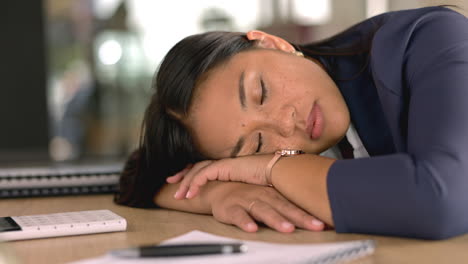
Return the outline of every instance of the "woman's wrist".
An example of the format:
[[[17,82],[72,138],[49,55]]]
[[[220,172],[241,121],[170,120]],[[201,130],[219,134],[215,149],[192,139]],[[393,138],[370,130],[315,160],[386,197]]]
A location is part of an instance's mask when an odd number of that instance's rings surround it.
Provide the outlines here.
[[[335,161],[334,159],[310,154],[306,154],[280,159],[273,169],[271,177],[272,185],[283,195],[288,199],[306,211],[322,220],[329,225],[333,227],[333,221],[331,215],[331,210],[328,197],[327,188],[327,175],[329,169]]]
[[[266,174],[265,179],[266,177],[266,182],[269,186],[273,186],[272,184],[271,175],[271,171],[273,167],[280,158],[285,157],[289,157],[303,154],[305,153],[301,150],[293,149],[282,149],[276,151],[273,157],[269,162],[267,165],[266,170]]]

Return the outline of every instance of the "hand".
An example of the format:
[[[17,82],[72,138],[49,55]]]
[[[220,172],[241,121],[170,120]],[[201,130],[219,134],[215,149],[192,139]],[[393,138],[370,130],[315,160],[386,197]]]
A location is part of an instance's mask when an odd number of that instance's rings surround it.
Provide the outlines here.
[[[201,186],[205,185],[208,181],[212,181],[216,180],[221,181],[234,181],[260,185],[269,185],[267,178],[267,168],[268,162],[272,159],[273,155],[253,155],[249,156],[246,156],[234,158],[229,158],[218,160],[207,160],[188,166],[183,170],[176,174],[167,178],[167,183],[177,183],[181,181],[179,188],[174,197],[177,199],[192,198],[197,195]]]
[[[235,225],[247,232],[255,232],[259,229],[255,221],[261,222],[271,228],[280,232],[293,232],[296,227],[314,231],[322,231],[325,227],[324,223],[301,209],[281,195],[278,191],[271,187],[240,183],[231,182],[221,184],[214,192],[210,199],[212,213],[215,219],[223,223]]]

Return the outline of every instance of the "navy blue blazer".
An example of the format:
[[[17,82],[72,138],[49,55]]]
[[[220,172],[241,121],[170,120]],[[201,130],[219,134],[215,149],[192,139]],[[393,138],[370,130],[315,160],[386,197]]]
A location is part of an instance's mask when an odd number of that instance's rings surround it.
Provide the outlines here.
[[[329,170],[327,182],[328,193],[336,231],[401,236],[429,239],[442,239],[468,232],[468,19],[456,12],[443,7],[430,7],[418,9],[392,12],[377,16],[358,24],[340,38],[334,40],[329,48],[344,47],[352,40],[369,41],[370,51],[352,56],[327,56],[308,54],[320,60],[329,71],[342,93],[349,108],[352,121],[371,157],[336,161]],[[307,55],[307,45],[304,50]]]

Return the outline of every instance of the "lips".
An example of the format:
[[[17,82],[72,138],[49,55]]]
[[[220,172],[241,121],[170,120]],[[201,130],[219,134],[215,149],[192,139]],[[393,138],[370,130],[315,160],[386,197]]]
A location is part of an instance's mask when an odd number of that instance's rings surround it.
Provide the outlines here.
[[[323,118],[323,114],[320,106],[316,103],[315,102],[311,110],[307,119],[306,126],[306,131],[310,138],[314,140],[319,139],[322,134],[324,125]]]

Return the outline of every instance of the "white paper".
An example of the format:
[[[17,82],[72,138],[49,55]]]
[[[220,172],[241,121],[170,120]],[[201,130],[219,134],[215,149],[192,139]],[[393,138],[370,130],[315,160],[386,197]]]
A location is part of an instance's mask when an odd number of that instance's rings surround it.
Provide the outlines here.
[[[374,251],[373,241],[364,240],[358,241],[316,244],[288,244],[270,243],[251,241],[241,241],[249,248],[246,253],[181,257],[145,258],[136,259],[122,258],[115,257],[110,254],[94,259],[90,259],[74,262],[71,264],[130,264],[128,263],[144,264],[148,263],[155,264],[161,263],[170,264],[189,264],[198,263],[202,264],[219,263],[227,264],[234,263],[278,264],[289,263],[337,263],[338,256],[342,256],[346,252],[354,254],[347,254],[347,260],[370,254]],[[235,239],[214,235],[196,230],[165,241],[161,244],[184,243],[220,242],[239,241]],[[337,256],[334,260],[330,256]]]

